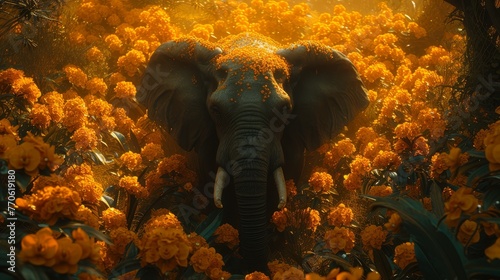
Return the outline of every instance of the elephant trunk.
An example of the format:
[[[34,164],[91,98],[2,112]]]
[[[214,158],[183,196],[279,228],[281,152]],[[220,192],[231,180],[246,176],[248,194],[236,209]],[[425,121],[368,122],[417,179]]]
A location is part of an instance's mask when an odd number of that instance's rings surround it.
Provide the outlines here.
[[[240,218],[240,227],[239,231],[240,237],[240,251],[249,272],[256,271],[267,271],[268,244],[267,227],[268,222],[267,217],[267,190],[268,162],[254,159],[250,162],[243,161],[238,167],[239,169],[238,175],[234,176],[234,183],[235,191]]]

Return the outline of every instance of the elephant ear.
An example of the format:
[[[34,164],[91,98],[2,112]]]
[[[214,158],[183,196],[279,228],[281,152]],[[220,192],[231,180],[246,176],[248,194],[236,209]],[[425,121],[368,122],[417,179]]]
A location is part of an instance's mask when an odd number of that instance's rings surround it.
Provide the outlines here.
[[[160,45],[151,57],[144,75],[137,91],[136,100],[147,108],[149,118],[168,131],[182,148],[188,151],[200,146],[215,131],[206,106],[206,100],[208,88],[206,75],[209,71],[211,59],[221,53],[220,49],[206,45],[192,39],[180,39],[182,40],[171,41]]]
[[[293,104],[294,108],[292,112],[295,117],[285,129],[285,137],[301,141],[296,145],[312,150],[316,149],[339,133],[346,124],[350,121],[369,104],[365,88],[355,67],[342,53],[324,45],[313,42],[304,42],[299,45],[295,45],[287,49],[280,49],[277,53],[285,58],[292,66],[290,81]]]

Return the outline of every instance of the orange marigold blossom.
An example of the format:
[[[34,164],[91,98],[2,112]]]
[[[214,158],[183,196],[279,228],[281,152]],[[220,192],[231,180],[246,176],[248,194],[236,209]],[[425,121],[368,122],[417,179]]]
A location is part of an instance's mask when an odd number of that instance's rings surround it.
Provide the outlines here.
[[[400,216],[397,212],[393,212],[395,213],[392,213],[387,223],[384,224],[384,226],[388,231],[395,232],[395,233],[399,232],[402,221],[401,217]]]
[[[141,169],[142,167],[142,159],[141,155],[133,152],[128,151],[130,152],[123,153],[120,157],[119,159],[126,168],[132,171],[136,171]]]
[[[21,244],[21,250],[19,253],[19,257],[22,261],[31,263],[35,265],[52,266],[56,261],[55,256],[57,252],[59,246],[57,242],[52,235],[52,231],[49,227],[45,227],[39,230],[38,230],[36,234],[29,234],[23,237]]]
[[[116,253],[122,256],[125,252],[126,247],[129,243],[133,242],[137,242],[137,236],[135,232],[131,231],[124,227],[119,227],[111,230],[109,234],[110,237],[114,244],[110,246],[110,249]]]
[[[315,192],[320,193],[325,193],[329,191],[332,186],[333,188],[333,179],[331,175],[325,172],[314,172],[311,176],[308,181],[309,184]]]
[[[500,259],[500,237],[496,239],[495,243],[494,243],[490,246],[487,248],[486,248],[484,252],[488,259],[492,260],[496,259]]]
[[[16,137],[17,140],[17,135],[18,126],[12,126],[10,121],[9,120],[4,118],[0,120],[0,134],[3,135],[11,135]]]
[[[15,136],[10,134],[0,134],[0,158],[6,158],[7,154],[6,153],[9,149],[17,146],[17,141]]]
[[[239,243],[239,235],[238,230],[237,230],[229,224],[228,225],[227,223],[220,226],[215,230],[214,234],[216,238],[215,242],[225,244],[231,249],[238,245]]]
[[[117,83],[115,89],[114,87],[115,97],[120,98],[131,98],[135,97],[136,93],[136,88],[131,82],[125,81],[121,81]]]
[[[274,280],[274,278],[276,274],[283,275],[281,274],[291,268],[291,266],[285,263],[278,260],[273,260],[275,261],[268,262],[268,264],[267,265],[271,273],[271,276]]]
[[[382,197],[391,195],[393,192],[393,190],[391,186],[383,185],[379,185],[381,186],[372,186],[368,192],[368,195],[376,196],[380,196]]]
[[[446,217],[445,221],[448,225],[452,226],[456,226],[457,223],[461,216],[462,212],[469,214],[473,213],[477,208],[479,202],[477,198],[473,194],[473,188],[461,187],[455,192],[445,204],[445,209]]]
[[[90,93],[90,94],[95,95],[105,96],[109,87],[107,85],[102,78],[95,77],[91,79],[90,79],[86,82],[85,87]]]
[[[335,167],[338,163],[342,157],[347,157],[352,155],[356,150],[355,146],[349,138],[347,138],[337,142],[330,150],[325,153],[324,162],[326,164],[330,166],[331,167]]]
[[[151,161],[165,157],[164,156],[164,150],[163,150],[161,145],[159,144],[151,143],[147,143],[141,150],[141,155],[144,161]]]
[[[121,227],[126,227],[127,223],[125,214],[120,210],[112,207],[110,207],[102,212],[102,219],[104,226],[107,230],[110,230]]]
[[[314,209],[310,209],[309,206],[306,210],[307,213],[308,211],[307,221],[306,225],[308,229],[310,229],[314,232],[315,232],[317,228],[321,223],[321,218],[319,214],[319,211]]]
[[[469,220],[465,220],[460,226],[457,235],[457,239],[464,245],[471,245],[469,244],[477,243],[480,239],[480,232],[478,224],[476,222]]]
[[[72,132],[81,127],[85,125],[87,122],[88,111],[84,101],[81,97],[76,97],[66,101],[64,105],[63,112],[64,110],[64,116],[62,120],[62,124],[71,132]]]
[[[164,273],[168,271],[171,271],[178,266],[187,267],[188,263],[188,257],[192,249],[191,245],[186,235],[181,228],[173,227],[157,227],[153,228],[145,228],[145,232],[139,242],[139,249],[140,247],[139,257],[141,260],[141,265],[144,266],[147,264],[154,264]],[[197,252],[204,249],[201,247]]]
[[[277,229],[279,232],[283,232],[285,229],[287,225],[288,220],[287,215],[288,211],[287,208],[283,208],[282,210],[274,212],[271,219],[272,223],[276,225]]]
[[[88,258],[93,261],[96,261],[99,257],[100,246],[98,246],[94,238],[90,238],[86,232],[82,229],[80,228],[75,229],[77,230],[73,230],[71,235],[75,243],[79,245],[82,249],[82,252],[81,259],[85,259]]]
[[[35,149],[39,151],[41,159],[38,168],[42,170],[46,168],[54,172],[60,165],[64,163],[64,159],[60,156],[55,153],[55,147],[48,144],[44,142],[43,138],[39,136],[34,136],[31,132],[27,132],[27,135],[23,139],[24,143],[25,142],[33,143],[35,145]]]
[[[349,226],[351,223],[354,216],[353,212],[351,208],[345,206],[345,204],[341,203],[338,206],[330,210],[327,217],[328,223],[330,225],[338,227],[345,226]]]
[[[35,103],[30,112],[30,114],[31,124],[38,127],[42,129],[44,129],[48,128],[51,122],[51,117],[47,106],[43,104]]]
[[[291,265],[288,269],[282,272],[279,272],[274,275],[273,280],[295,280],[295,279],[299,280],[303,280],[305,276],[303,271],[295,267],[291,267]]]
[[[205,273],[209,272],[212,268],[221,268],[224,264],[222,257],[219,253],[217,253],[213,247],[207,248],[203,247],[196,251],[190,258],[190,262],[194,270],[199,273]]]
[[[83,222],[83,223],[96,229],[100,229],[100,218],[91,210],[83,205],[80,205],[80,206],[75,216],[75,220],[78,221]]]
[[[17,146],[11,148],[6,151],[6,157],[9,163],[9,166],[13,169],[24,169],[26,173],[32,176],[36,175],[38,172],[38,167],[41,161],[41,154],[36,148],[34,144],[29,142],[24,142]]]
[[[139,68],[140,66],[145,64],[146,60],[144,54],[140,51],[133,49],[132,49],[123,56],[119,57],[117,61],[117,65],[126,72],[128,76],[132,77],[133,76],[137,73],[139,72]]]
[[[381,249],[383,243],[384,243],[388,233],[386,231],[385,232],[381,226],[370,225],[366,227],[365,227],[361,233],[361,237],[363,245],[364,250]]]
[[[64,237],[57,240],[58,246],[58,250],[56,256],[55,255],[56,263],[51,267],[54,271],[60,274],[74,274],[78,269],[78,263],[82,256],[83,251],[81,246],[76,243],[73,243],[72,239],[68,237]]]
[[[87,82],[88,78],[86,74],[78,67],[74,65],[66,65],[63,69],[71,84],[72,84],[79,87],[84,88]]]
[[[138,182],[138,177],[136,176],[123,176],[119,181],[118,186],[126,190],[129,194],[133,195],[138,198],[144,198],[148,196],[148,190],[144,187]]]
[[[325,231],[324,239],[328,248],[331,249],[334,254],[338,253],[340,251],[344,251],[348,254],[354,247],[355,241],[355,237],[354,233],[350,230],[344,227],[335,227],[334,229]]]
[[[41,91],[40,90],[32,78],[24,77],[23,77],[12,81],[14,82],[10,85],[11,87],[11,91],[16,95],[21,97],[27,101],[32,105],[34,104],[41,95]]]
[[[191,246],[193,249],[193,251],[195,251],[203,247],[208,248],[209,246],[206,240],[201,236],[194,232],[191,233],[187,235],[187,236],[191,244]]]
[[[245,280],[270,280],[270,278],[263,273],[261,272],[256,271],[249,274],[245,275]]]
[[[80,151],[84,151],[91,150],[97,147],[98,142],[98,138],[96,132],[92,129],[84,126],[79,128],[72,134],[71,138],[75,143],[75,148]]]
[[[56,187],[46,187],[37,191],[30,195],[26,195],[21,198],[16,198],[16,204],[19,208],[19,210],[27,214],[35,220],[45,222],[50,225],[54,225],[59,218],[73,219],[75,216],[81,203],[81,199],[78,193],[66,187],[54,186]]]
[[[394,256],[394,263],[400,267],[402,269],[403,269],[409,264],[417,261],[416,259],[414,247],[414,243],[412,242],[407,242],[396,246]]]

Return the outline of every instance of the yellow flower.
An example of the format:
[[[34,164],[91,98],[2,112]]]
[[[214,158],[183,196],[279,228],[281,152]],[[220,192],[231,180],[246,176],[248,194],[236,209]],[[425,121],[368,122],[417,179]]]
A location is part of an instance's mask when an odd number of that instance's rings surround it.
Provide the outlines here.
[[[20,96],[29,102],[29,103],[34,104],[39,97],[41,96],[41,92],[37,85],[34,82],[32,78],[23,77],[18,79],[17,79],[13,82],[11,86],[12,92],[16,95]]]
[[[321,223],[321,219],[318,211],[314,209],[310,209],[309,206],[306,210],[306,214],[308,211],[308,214],[306,222],[306,227],[314,232],[316,231],[318,225],[319,226]]]
[[[111,230],[109,234],[113,243],[110,248],[112,251],[122,256],[125,252],[126,247],[129,243],[138,241],[137,240],[137,236],[135,232],[131,231],[124,227],[119,227]]]
[[[275,275],[282,275],[282,273],[290,269],[291,267],[291,266],[283,262],[278,261],[280,260],[275,260],[273,261],[268,263],[267,265],[271,273],[271,276],[274,280]]]
[[[487,257],[491,260],[496,259],[500,259],[500,238],[497,238],[495,243],[490,246],[491,247],[486,248],[484,252]]]
[[[98,141],[97,135],[95,131],[92,129],[85,127],[79,127],[74,133],[71,137],[71,138],[75,143],[75,148],[78,150],[82,151],[91,150],[97,147]]]
[[[77,129],[85,125],[87,121],[88,112],[84,100],[80,97],[76,97],[66,101],[64,105],[63,112],[64,110],[64,116],[62,120],[63,125],[71,132],[75,131]]]
[[[119,39],[117,35],[113,34],[106,36],[104,40],[110,50],[115,52],[119,52],[122,48],[123,44],[121,40]]]
[[[380,196],[382,197],[391,195],[393,192],[393,190],[391,186],[383,185],[379,186],[372,186],[369,191],[368,194],[374,196]]]
[[[142,158],[148,161],[151,161],[165,157],[164,156],[164,152],[161,145],[153,143],[147,143],[141,150],[141,154]]]
[[[125,176],[120,179],[118,186],[125,189],[128,193],[133,195],[138,198],[143,198],[148,196],[148,190],[144,187],[138,182],[138,177],[136,176]]]
[[[351,223],[354,216],[352,209],[347,207],[342,203],[336,207],[330,210],[330,211],[327,218],[329,226],[330,225],[338,227],[345,226],[349,226]]]
[[[38,127],[42,129],[46,129],[50,124],[51,122],[51,118],[50,114],[48,110],[48,106],[42,104],[36,103],[32,108],[30,112],[30,114],[31,124]]]
[[[119,57],[117,61],[117,65],[122,69],[131,77],[135,75],[135,74],[139,72],[139,68],[145,64],[146,60],[144,54],[140,51],[133,49],[132,49],[123,56]]]
[[[131,171],[136,171],[141,169],[142,165],[142,159],[141,155],[133,152],[125,152],[127,153],[123,153],[120,157],[120,160],[125,167]]]
[[[215,242],[225,244],[231,249],[238,245],[239,243],[239,235],[238,230],[237,230],[229,224],[226,223],[218,227],[214,233],[216,237],[216,238]]]
[[[82,254],[82,247],[76,243],[74,243],[69,237],[64,237],[57,240],[58,245],[58,249],[57,253],[55,257],[57,262],[51,267],[54,271],[60,274],[74,274],[78,269],[78,262],[80,261]]]
[[[367,251],[374,249],[378,249],[380,250],[385,240],[388,233],[386,231],[385,232],[381,226],[369,225],[361,232],[361,237],[363,245],[363,249]]]
[[[25,142],[20,145],[10,148],[7,152],[7,158],[9,162],[10,167],[14,169],[23,169],[32,176],[36,175],[38,172],[38,167],[41,160],[41,156],[40,152],[36,149],[34,144],[29,142]]]
[[[457,239],[464,245],[469,245],[475,243],[477,243],[480,239],[480,231],[476,222],[469,220],[465,220],[460,226],[457,235]]]
[[[335,167],[338,163],[342,157],[348,157],[352,155],[356,150],[355,146],[349,138],[347,138],[337,142],[330,150],[325,153],[324,162],[326,164],[330,166],[331,167]]]
[[[288,221],[287,215],[288,211],[287,208],[283,208],[283,209],[279,211],[275,211],[272,216],[272,220],[271,218],[272,223],[276,225],[277,229],[279,232],[283,232],[285,229],[287,225],[287,219]]]
[[[21,244],[21,250],[19,254],[19,258],[25,262],[28,262],[37,265],[52,266],[56,261],[55,256],[58,250],[58,243],[54,238],[52,234],[52,230],[47,227],[41,228],[43,229],[38,230],[36,234],[29,234],[23,237]]]
[[[329,191],[332,186],[333,188],[333,179],[331,175],[325,172],[314,172],[311,176],[308,181],[309,184],[315,192],[320,193],[325,193]]]
[[[472,194],[473,190],[472,188],[461,187],[450,197],[449,201],[445,202],[446,223],[451,226],[455,226],[458,222],[461,216],[462,212],[469,214],[473,213],[477,209],[478,203],[478,199]]]
[[[110,207],[102,212],[102,220],[106,229],[110,230],[121,227],[126,227],[127,223],[125,214],[121,211],[112,207]]]
[[[87,50],[85,54],[87,59],[90,61],[92,61],[99,62],[104,60],[105,59],[104,55],[101,51],[100,49],[95,46]]]
[[[13,148],[17,146],[17,141],[15,136],[11,134],[0,134],[0,158],[4,158],[7,156],[6,153],[10,148]]]
[[[78,229],[72,231],[72,238],[74,239],[74,243],[79,245],[82,249],[82,253],[80,259],[85,259],[90,258],[88,259],[94,260],[98,257],[99,249],[95,242],[94,238],[90,238],[86,232],[82,229],[80,228],[76,228]]]
[[[121,81],[117,83],[115,89],[114,87],[115,97],[120,98],[134,98],[136,94],[136,88],[133,84],[133,83],[126,81]]]
[[[398,213],[396,212],[395,212],[391,214],[390,218],[387,223],[384,224],[384,226],[388,231],[395,232],[395,233],[399,232],[402,221],[402,220]]]
[[[88,78],[86,74],[78,67],[74,65],[66,65],[63,69],[71,84],[72,84],[79,87],[84,88],[87,82]]]
[[[100,218],[91,210],[83,205],[80,205],[80,206],[77,213],[76,212],[75,219],[76,221],[80,221],[96,229],[100,229]]]
[[[245,280],[270,280],[270,278],[263,273],[261,272],[256,271],[251,273],[245,276]]]
[[[191,244],[191,246],[193,249],[195,251],[203,247],[208,248],[209,246],[207,242],[203,237],[199,235],[194,232],[191,233],[187,235],[187,236]]]
[[[334,229],[325,231],[324,239],[328,248],[331,249],[334,254],[338,253],[340,251],[344,251],[348,254],[354,247],[355,241],[355,237],[354,233],[350,230],[346,228],[342,227],[335,227]]]
[[[90,94],[95,95],[105,96],[107,92],[108,87],[107,86],[103,79],[101,78],[94,77],[86,82],[85,87],[90,93]]]
[[[278,272],[273,278],[273,280],[303,280],[305,276],[303,271],[297,268],[293,267],[289,267],[288,269],[282,272]]]
[[[409,264],[417,261],[415,255],[414,247],[414,243],[412,242],[407,242],[396,246],[395,250],[394,259],[394,263],[400,267],[402,269],[403,269]]]
[[[194,270],[199,273],[205,273],[214,268],[221,268],[224,264],[223,260],[221,255],[217,253],[214,248],[201,248],[195,252],[190,258],[190,262]]]

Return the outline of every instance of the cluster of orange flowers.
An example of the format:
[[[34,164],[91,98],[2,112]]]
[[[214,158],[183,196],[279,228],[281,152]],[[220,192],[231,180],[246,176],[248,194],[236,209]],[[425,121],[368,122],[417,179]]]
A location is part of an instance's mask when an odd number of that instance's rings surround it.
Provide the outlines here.
[[[36,265],[50,267],[56,272],[62,274],[73,274],[77,272],[78,268],[78,264],[81,260],[88,259],[95,262],[99,257],[100,247],[95,243],[94,239],[89,237],[85,231],[79,228],[72,232],[72,238],[65,236],[58,238],[54,238],[55,233],[50,228],[46,227],[41,229],[35,234],[26,235],[21,242],[21,250],[19,254],[19,258],[24,261]]]
[[[321,219],[319,211],[309,207],[305,209],[298,209],[291,211],[286,208],[286,207],[279,211],[275,211],[272,216],[271,221],[276,227],[279,232],[283,232],[287,227],[291,227],[299,229],[304,228],[311,230],[315,232],[317,228],[321,223]]]

